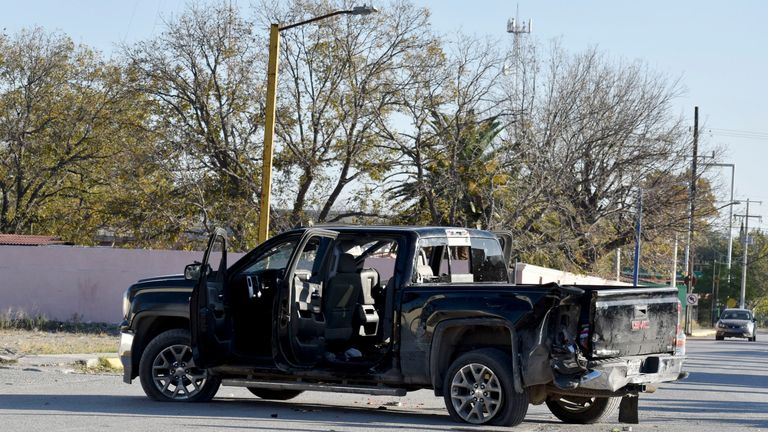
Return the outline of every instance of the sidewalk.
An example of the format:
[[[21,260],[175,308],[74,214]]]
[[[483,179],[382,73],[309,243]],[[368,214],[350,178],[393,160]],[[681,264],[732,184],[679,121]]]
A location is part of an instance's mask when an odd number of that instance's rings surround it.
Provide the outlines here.
[[[716,330],[715,329],[705,328],[700,328],[702,329],[698,329],[692,330],[690,338],[691,337],[702,337],[700,338],[709,337],[714,337],[716,332]]]

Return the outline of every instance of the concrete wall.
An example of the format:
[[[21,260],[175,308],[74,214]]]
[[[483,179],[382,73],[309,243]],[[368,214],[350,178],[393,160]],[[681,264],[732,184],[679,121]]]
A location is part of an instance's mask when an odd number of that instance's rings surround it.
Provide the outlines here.
[[[619,285],[632,286],[632,284],[590,276],[576,274],[554,269],[541,267],[529,264],[521,263],[517,263],[515,267],[515,283],[520,284],[543,284],[555,282],[561,285],[567,284],[586,285]]]
[[[138,279],[155,276],[182,273],[185,265],[202,259],[202,252],[155,250],[141,250],[60,246],[27,247],[23,246],[0,246],[0,314],[10,311],[21,311],[34,315],[43,313],[48,319],[61,320],[71,320],[75,314],[84,321],[114,323],[121,321],[121,296],[124,290]],[[242,254],[229,257],[230,264]]]

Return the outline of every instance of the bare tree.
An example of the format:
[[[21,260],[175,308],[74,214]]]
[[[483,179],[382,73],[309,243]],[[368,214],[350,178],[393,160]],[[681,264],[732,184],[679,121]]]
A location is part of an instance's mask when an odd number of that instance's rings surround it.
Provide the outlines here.
[[[427,11],[398,0],[382,7],[380,12],[366,17],[339,17],[296,28],[282,33],[277,129],[280,147],[276,163],[283,177],[276,185],[277,191],[292,209],[288,224],[296,224],[312,219],[320,222],[337,220],[343,217],[376,214],[369,203],[375,198],[365,193],[366,187],[386,173],[391,157],[379,144],[381,139],[376,126],[391,113],[400,89],[397,84],[400,69],[406,66],[410,59],[431,45]],[[336,10],[352,8],[351,1],[313,2],[295,0],[282,7],[272,7],[264,3],[260,12],[263,23],[274,22],[290,23]],[[315,213],[311,217],[306,213],[311,210]]]
[[[497,83],[503,63],[493,41],[481,41],[460,34],[446,52],[440,51],[424,57],[424,61],[415,63],[412,75],[419,77],[415,85],[402,92],[398,104],[399,114],[408,119],[409,127],[401,129],[385,128],[386,136],[399,157],[392,173],[392,185],[389,189],[391,196],[406,205],[409,223],[423,221],[435,224],[463,225],[487,227],[492,223],[496,198],[507,178],[504,172],[506,152],[499,135],[513,118],[498,105]]]
[[[528,142],[528,170],[542,178],[550,172],[547,194],[549,198],[540,222],[529,226],[538,243],[557,245],[559,250],[570,265],[583,270],[590,270],[600,258],[617,247],[634,242],[632,216],[638,189],[647,190],[643,210],[649,214],[662,214],[664,209],[676,209],[675,215],[667,213],[663,218],[648,218],[645,229],[646,237],[651,238],[669,228],[681,228],[686,220],[678,201],[680,187],[675,180],[683,168],[688,140],[681,119],[672,114],[672,102],[680,93],[679,83],[651,71],[643,63],[614,63],[595,48],[570,57],[556,47],[550,55],[548,69],[536,87],[537,94],[530,108],[530,115],[533,126]],[[537,248],[532,241],[529,247]]]
[[[139,90],[150,97],[154,103],[151,127],[158,139],[157,156],[163,159],[168,170],[176,174],[176,182],[186,187],[184,196],[195,211],[194,219],[210,230],[214,225],[223,224],[233,229],[235,244],[242,246],[255,236],[260,185],[261,128],[263,112],[260,105],[263,58],[251,35],[252,24],[244,19],[236,7],[225,3],[201,4],[194,3],[179,17],[166,23],[165,31],[154,39],[124,47],[123,51]]]

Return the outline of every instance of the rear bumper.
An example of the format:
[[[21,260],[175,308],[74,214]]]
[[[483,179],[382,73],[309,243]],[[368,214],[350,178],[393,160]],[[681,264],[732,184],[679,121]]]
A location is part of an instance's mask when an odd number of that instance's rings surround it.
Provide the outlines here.
[[[597,377],[582,383],[579,387],[584,389],[609,391],[614,392],[629,385],[640,385],[674,381],[681,376],[685,356],[668,355],[640,356],[624,357],[599,361],[590,365],[590,370],[601,373]]]
[[[134,336],[132,332],[122,331],[121,334],[118,354],[124,370],[123,381],[129,385],[132,381],[132,348]]]

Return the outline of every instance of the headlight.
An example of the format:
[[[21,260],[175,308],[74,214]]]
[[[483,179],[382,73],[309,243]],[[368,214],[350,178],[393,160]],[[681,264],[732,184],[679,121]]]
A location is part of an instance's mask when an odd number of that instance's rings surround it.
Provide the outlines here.
[[[719,329],[720,328],[726,328],[726,325],[724,323],[720,322],[719,321],[717,325]]]
[[[122,299],[122,309],[123,317],[127,319],[130,309],[131,303],[128,297],[129,293],[130,292],[126,289],[123,294]]]

